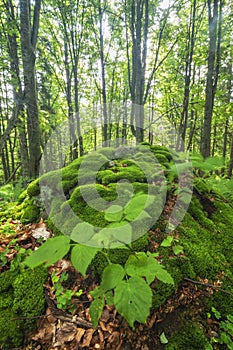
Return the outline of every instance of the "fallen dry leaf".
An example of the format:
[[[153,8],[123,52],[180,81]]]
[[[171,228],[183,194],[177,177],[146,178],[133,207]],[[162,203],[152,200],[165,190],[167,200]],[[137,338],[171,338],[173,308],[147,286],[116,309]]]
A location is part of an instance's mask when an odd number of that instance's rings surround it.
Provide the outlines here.
[[[82,348],[87,347],[89,347],[93,336],[93,333],[96,331],[93,329],[88,329],[85,333],[82,345],[81,344]]]
[[[80,343],[81,340],[86,331],[84,330],[86,329],[81,328],[77,328],[76,333],[76,334],[75,338],[78,343]]]
[[[76,329],[77,329],[75,325],[71,323],[65,322],[60,325],[60,329],[57,331],[56,338],[59,343],[63,344],[67,342],[70,342],[74,340],[76,335]]]

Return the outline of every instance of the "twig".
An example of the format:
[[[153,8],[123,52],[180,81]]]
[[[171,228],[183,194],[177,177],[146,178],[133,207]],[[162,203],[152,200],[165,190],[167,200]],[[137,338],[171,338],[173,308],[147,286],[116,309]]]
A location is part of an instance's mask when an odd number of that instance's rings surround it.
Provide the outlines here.
[[[10,319],[10,321],[21,320],[29,320],[41,318],[46,318],[49,316],[54,316],[54,317],[63,321],[70,322],[80,326],[80,325],[86,328],[93,328],[93,325],[89,322],[81,318],[76,315],[73,316],[69,314],[65,313],[63,315],[56,313],[49,313],[49,314],[37,316],[27,317],[17,317]]]
[[[188,278],[185,278],[183,279],[189,282],[197,285],[201,285],[205,287],[209,287],[214,289],[218,289],[217,290],[227,294],[229,295],[233,295],[233,294],[229,292],[224,290],[221,288],[217,286],[215,286],[212,284],[205,283],[198,281],[193,280]]]
[[[82,326],[86,328],[93,328],[93,324],[81,318],[76,315],[73,316],[69,314],[65,314],[64,316],[62,315],[56,315],[54,316],[62,321],[69,322],[70,322],[80,326]]]

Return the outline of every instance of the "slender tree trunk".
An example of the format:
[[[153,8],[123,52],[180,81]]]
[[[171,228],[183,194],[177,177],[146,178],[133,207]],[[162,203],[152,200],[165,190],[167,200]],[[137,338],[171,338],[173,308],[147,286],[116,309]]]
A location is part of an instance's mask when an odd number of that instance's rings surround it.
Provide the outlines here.
[[[20,0],[20,15],[21,47],[23,64],[24,78],[24,92],[27,117],[27,126],[29,150],[29,176],[33,178],[37,177],[39,174],[39,163],[41,155],[40,142],[40,134],[39,119],[35,72],[35,61],[36,57],[35,54],[39,25],[39,20],[41,0],[35,0],[33,23],[31,26],[30,9],[30,0]]]
[[[16,110],[17,116],[17,125],[19,144],[19,152],[21,163],[21,174],[25,181],[25,186],[27,183],[26,178],[30,177],[29,176],[29,159],[27,138],[26,131],[25,120],[25,116],[23,102],[23,95],[22,84],[20,76],[19,58],[18,54],[19,50],[17,40],[17,33],[13,31],[8,34],[8,49],[10,58],[11,72],[13,84],[13,90],[14,100],[18,107]],[[9,20],[11,27],[16,29],[16,23],[15,9],[11,1],[7,1],[8,11],[10,15]]]
[[[232,177],[233,169],[233,132],[232,132],[231,136],[231,140],[230,155],[230,160],[228,168],[228,177],[230,178]]]
[[[101,3],[101,0],[99,0],[98,4],[99,18],[99,51],[100,55],[101,73],[101,91],[103,107],[103,142],[104,146],[105,144],[108,139],[108,123],[107,102],[106,84],[105,67],[104,47],[103,28],[103,11]]]
[[[210,156],[211,146],[211,139],[212,119],[214,103],[215,94],[219,75],[220,61],[220,50],[222,15],[222,0],[214,0],[212,4],[212,0],[208,0],[208,7],[209,29],[209,45],[208,62],[208,66],[206,86],[205,108],[204,117],[204,121],[202,134],[201,147],[201,153],[204,158]]]
[[[191,11],[190,18],[190,22],[188,34],[188,40],[186,52],[187,52],[186,58],[185,77],[184,95],[183,102],[183,106],[182,110],[180,123],[179,128],[179,132],[177,145],[177,149],[179,149],[184,150],[186,134],[188,121],[189,104],[190,94],[190,89],[192,69],[193,55],[194,51],[195,39],[195,33],[196,11],[196,0],[194,0]]]

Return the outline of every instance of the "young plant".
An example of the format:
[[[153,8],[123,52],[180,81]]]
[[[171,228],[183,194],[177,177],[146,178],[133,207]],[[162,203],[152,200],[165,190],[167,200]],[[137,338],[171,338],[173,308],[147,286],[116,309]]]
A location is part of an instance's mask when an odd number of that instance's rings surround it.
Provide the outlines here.
[[[182,254],[184,253],[183,248],[182,246],[178,244],[179,240],[174,238],[173,236],[169,235],[168,235],[162,242],[160,246],[163,247],[172,247],[173,253],[176,255]]]
[[[114,305],[118,311],[128,322],[133,327],[135,321],[144,323],[149,313],[152,302],[152,292],[150,286],[155,277],[165,283],[174,284],[173,278],[155,258],[157,254],[138,252],[130,255],[124,267],[118,264],[112,264],[110,261],[108,266],[104,269],[100,285],[91,293],[94,300],[91,305],[90,312],[92,319],[93,325],[97,326],[100,317],[105,304]],[[61,236],[49,239],[37,250],[25,259],[25,264],[32,268],[46,262],[46,266],[50,266],[65,255],[66,255],[71,247],[71,262],[76,269],[85,276],[87,269],[97,252],[100,251],[107,256],[107,253],[100,249],[79,244],[72,245],[69,238],[65,236]],[[68,300],[58,284],[56,293],[60,299],[60,306],[64,305],[64,300]]]
[[[110,263],[103,271],[102,280],[99,286],[91,294],[94,299],[90,307],[90,314],[94,328],[98,325],[98,321],[101,316],[102,311],[105,304],[114,305],[118,311],[127,321],[131,327],[134,327],[134,322],[137,321],[143,323],[145,323],[150,311],[152,303],[152,291],[149,285],[154,281],[155,277],[165,283],[174,284],[174,282],[171,276],[155,258],[155,254],[140,252],[130,255],[124,267],[118,264],[114,264]]]
[[[162,196],[153,196],[140,193],[134,196],[125,207],[117,205],[113,205],[105,211],[105,220],[110,224],[98,232],[88,223],[80,223],[76,225],[71,234],[70,238],[66,236],[60,236],[49,239],[37,250],[24,261],[26,265],[33,268],[45,262],[48,267],[58,260],[65,256],[71,248],[71,261],[74,266],[84,277],[88,267],[97,253],[102,252],[110,264],[104,269],[100,285],[91,293],[93,299],[90,309],[90,313],[94,327],[96,327],[105,304],[114,305],[120,314],[127,320],[132,328],[135,321],[145,323],[152,304],[152,292],[150,285],[156,278],[165,283],[174,284],[173,278],[156,259],[157,254],[141,252],[130,254],[123,268],[120,264],[114,264],[109,260],[108,253],[105,248],[115,248],[120,247],[124,249],[131,249],[130,245],[132,240],[132,228],[130,223],[134,221],[140,226],[142,221],[150,222],[151,217],[148,213],[152,204],[156,203],[156,209],[160,210],[158,203]],[[66,299],[60,285],[58,283],[56,291],[61,305]],[[79,244],[75,244],[71,241],[79,242]],[[103,242],[103,249],[101,245]]]
[[[211,343],[217,343],[223,345],[225,345],[229,350],[233,350],[233,316],[231,315],[227,315],[227,319],[225,320],[221,320],[222,317],[219,311],[212,307],[211,311],[216,319],[220,322],[219,325],[219,337],[214,337],[211,339]],[[210,313],[207,314],[208,318],[212,317]],[[209,349],[213,349],[212,347]]]
[[[59,276],[54,271],[51,276],[52,284],[53,284],[52,289],[55,295],[57,302],[57,307],[60,309],[67,309],[71,311],[72,312],[75,307],[71,302],[72,297],[75,296],[79,297],[82,293],[83,292],[81,289],[77,292],[74,291],[69,289],[65,289],[62,284],[62,282],[66,281],[68,278],[68,273],[64,272]]]

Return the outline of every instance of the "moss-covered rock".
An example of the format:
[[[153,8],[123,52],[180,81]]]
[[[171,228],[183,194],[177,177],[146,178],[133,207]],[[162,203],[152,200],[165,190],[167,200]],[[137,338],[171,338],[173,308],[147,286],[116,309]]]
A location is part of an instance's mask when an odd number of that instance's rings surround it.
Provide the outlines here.
[[[0,300],[0,344],[3,349],[11,349],[20,346],[26,334],[36,326],[36,321],[32,317],[42,315],[44,311],[45,305],[44,290],[43,286],[48,275],[48,271],[44,267],[40,267],[33,270],[28,269],[17,273],[10,270],[3,272],[0,276],[0,289],[1,293]]]
[[[40,194],[39,179],[37,179],[33,181],[28,185],[27,189],[27,193],[29,196],[30,197],[36,196]]]
[[[172,336],[168,341],[168,345],[166,346],[166,350],[198,350],[205,349],[209,343],[207,339],[204,334],[203,330],[199,324],[194,323],[190,321],[184,321],[182,324],[181,328],[174,332]]]
[[[37,222],[39,220],[40,208],[38,206],[34,205],[32,201],[30,201],[22,211],[21,220],[22,223],[25,224],[31,222]]]
[[[97,227],[103,228],[110,224],[104,216],[104,210],[113,202],[125,207],[129,198],[137,193],[147,194],[153,188],[153,193],[162,193],[162,183],[166,175],[171,188],[168,198],[166,209],[157,222],[153,223],[154,239],[155,246],[159,246],[166,235],[167,220],[173,204],[169,197],[177,188],[177,179],[169,177],[169,167],[180,161],[176,153],[163,146],[152,146],[146,142],[142,146],[128,150],[124,147],[115,148],[104,148],[91,155],[87,155],[76,160],[61,170],[57,170],[44,175],[40,179],[33,182],[28,186],[27,193],[18,207],[23,223],[37,221],[40,217],[43,205],[38,198],[38,190],[42,191],[50,204],[50,215],[48,221],[49,226],[55,234],[65,233],[69,236],[78,222],[77,217]],[[183,253],[176,256],[172,247],[158,247],[161,262],[174,279],[174,286],[157,281],[153,282],[153,307],[158,308],[168,299],[187,277],[194,280],[205,279],[214,284],[218,279],[222,283],[221,288],[233,294],[232,278],[233,270],[232,237],[233,215],[232,207],[211,193],[209,185],[203,179],[195,178],[193,197],[188,210],[174,234],[178,240],[177,244],[183,246]],[[197,323],[192,334],[189,323],[184,322],[180,332],[180,341],[178,333],[169,339],[169,349],[201,349],[206,343],[202,331]],[[96,255],[90,266],[99,275],[107,265],[109,259],[113,262],[124,264],[131,253],[130,249],[119,249],[106,251],[108,258],[101,252]],[[206,310],[210,310],[212,305],[225,316],[229,312],[233,313],[233,305],[228,294],[221,293],[213,290],[213,295],[205,301]],[[131,244],[131,248],[136,251],[143,251],[147,249],[148,241],[144,231],[143,222],[132,224],[133,237],[141,237]],[[152,217],[161,204],[158,201],[157,205],[153,205],[148,210]],[[195,340],[197,345],[192,344],[191,338]],[[153,157],[157,159],[158,163],[153,162]]]

